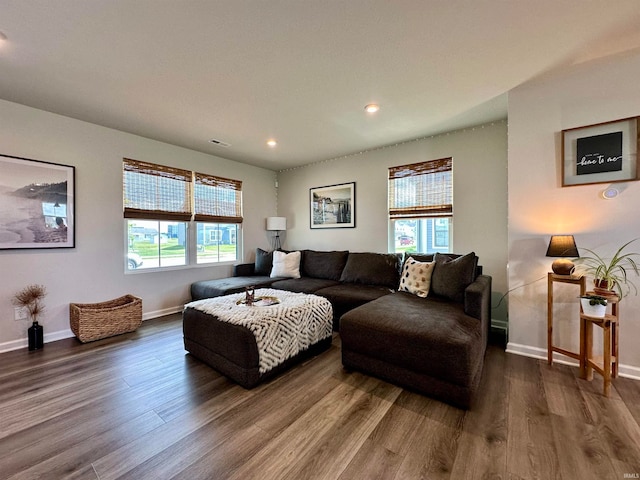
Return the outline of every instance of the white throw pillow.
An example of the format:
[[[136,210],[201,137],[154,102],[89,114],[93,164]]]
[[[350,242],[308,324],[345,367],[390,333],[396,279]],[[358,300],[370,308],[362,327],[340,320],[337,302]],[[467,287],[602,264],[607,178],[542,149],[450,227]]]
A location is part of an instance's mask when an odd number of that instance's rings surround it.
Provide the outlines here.
[[[274,251],[273,256],[273,265],[270,277],[281,277],[300,278],[300,268],[299,270],[301,255],[300,251],[291,252],[287,254],[281,251]]]
[[[406,261],[404,265],[399,287],[398,291],[405,291],[416,295],[423,298],[428,296],[431,282],[431,277],[435,266],[435,262],[422,262],[416,261],[413,257],[409,257]]]

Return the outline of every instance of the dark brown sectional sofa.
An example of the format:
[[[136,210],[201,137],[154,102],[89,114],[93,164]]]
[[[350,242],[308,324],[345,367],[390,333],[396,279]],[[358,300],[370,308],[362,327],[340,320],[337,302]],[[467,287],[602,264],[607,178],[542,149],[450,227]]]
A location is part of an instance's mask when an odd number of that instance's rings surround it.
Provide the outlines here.
[[[245,291],[246,286],[266,287],[325,296],[331,303],[334,311],[334,329],[340,332],[342,347],[342,361],[345,369],[361,371],[463,408],[468,408],[480,381],[490,325],[491,276],[483,275],[476,255],[437,254],[433,255],[411,254],[414,259],[423,262],[435,261],[429,295],[425,298],[398,289],[405,255],[363,252],[301,250],[300,278],[272,278],[270,253],[257,249],[255,263],[237,265],[231,278],[197,282],[191,285],[192,299],[196,300]]]

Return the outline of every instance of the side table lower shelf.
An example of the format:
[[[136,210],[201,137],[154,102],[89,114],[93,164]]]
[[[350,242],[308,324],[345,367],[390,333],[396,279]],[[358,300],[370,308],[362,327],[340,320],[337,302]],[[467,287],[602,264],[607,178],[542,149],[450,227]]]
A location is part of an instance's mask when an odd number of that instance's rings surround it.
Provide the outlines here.
[[[593,380],[593,370],[603,376],[603,394],[608,397],[611,390],[611,379],[618,377],[618,343],[619,331],[618,324],[619,320],[618,297],[608,298],[608,302],[611,306],[611,314],[607,313],[602,319],[585,315],[581,308],[580,321],[580,375],[582,379]],[[593,325],[602,328],[603,334],[603,352],[602,356],[593,357]]]

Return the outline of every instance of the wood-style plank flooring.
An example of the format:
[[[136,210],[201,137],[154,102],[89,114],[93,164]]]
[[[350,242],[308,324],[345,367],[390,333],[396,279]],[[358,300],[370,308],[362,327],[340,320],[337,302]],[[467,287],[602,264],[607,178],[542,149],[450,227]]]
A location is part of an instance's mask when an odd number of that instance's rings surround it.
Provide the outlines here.
[[[607,479],[640,478],[640,382],[622,378],[614,379],[611,399],[601,396],[602,381],[597,377],[592,383],[579,379],[576,368],[510,355],[495,345],[488,349],[481,389],[472,410],[463,411],[365,375],[342,370],[339,336],[335,336],[332,349],[295,367],[270,382],[252,390],[243,389],[184,352],[179,314],[145,322],[137,332],[83,345],[73,338],[47,344],[41,352],[16,351],[0,354],[0,478],[23,479],[296,479]]]

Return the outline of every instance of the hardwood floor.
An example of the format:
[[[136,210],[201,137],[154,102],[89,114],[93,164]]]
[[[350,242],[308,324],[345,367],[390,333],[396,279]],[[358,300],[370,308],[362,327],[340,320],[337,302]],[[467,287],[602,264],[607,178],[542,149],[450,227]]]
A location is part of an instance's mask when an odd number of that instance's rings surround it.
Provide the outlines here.
[[[622,378],[614,379],[611,399],[601,396],[602,380],[580,381],[576,368],[510,355],[497,346],[489,347],[480,391],[473,409],[464,411],[361,374],[342,371],[338,335],[330,350],[292,369],[268,383],[249,391],[232,383],[183,351],[180,315],[145,322],[138,332],[87,344],[70,339],[47,344],[41,352],[17,351],[0,354],[0,479],[44,478],[49,479],[329,479],[619,479],[640,477],[640,382]]]

